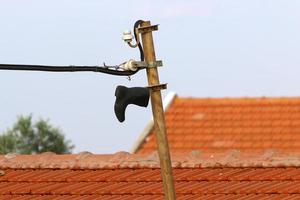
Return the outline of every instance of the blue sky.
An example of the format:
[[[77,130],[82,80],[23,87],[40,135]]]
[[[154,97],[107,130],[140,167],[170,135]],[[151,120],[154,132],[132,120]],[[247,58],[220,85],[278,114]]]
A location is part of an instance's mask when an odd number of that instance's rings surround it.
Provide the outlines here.
[[[161,83],[168,83],[168,90],[162,92],[164,97],[169,91],[174,91],[180,96],[207,97],[275,96],[299,96],[300,30],[300,1],[259,0],[243,1],[190,0],[184,1],[136,1],[58,0],[0,0],[0,63],[16,63],[62,65],[77,65],[118,64],[131,58],[138,59],[138,51],[127,46],[121,39],[123,30],[132,28],[134,22],[139,19],[150,20],[154,24],[160,24],[159,29],[154,35],[157,58],[164,61],[164,67],[159,69]],[[33,114],[34,119],[45,118],[62,129],[66,135],[76,146],[75,152],[88,151],[95,153],[113,153],[117,151],[128,151],[151,117],[151,107],[146,108],[128,107],[125,123],[119,123],[113,114],[114,92],[116,85],[137,86],[147,86],[145,71],[141,71],[129,81],[125,78],[93,73],[56,73],[0,71],[1,110],[0,115],[0,131],[6,130],[15,120],[18,114]]]

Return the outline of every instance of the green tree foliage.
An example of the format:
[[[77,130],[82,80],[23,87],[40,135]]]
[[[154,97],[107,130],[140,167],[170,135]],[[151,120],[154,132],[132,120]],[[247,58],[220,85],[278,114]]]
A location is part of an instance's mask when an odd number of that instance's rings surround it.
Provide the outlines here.
[[[12,128],[3,133],[0,137],[0,154],[4,154],[13,152],[23,154],[35,154],[49,151],[54,152],[58,154],[70,153],[74,147],[69,140],[66,140],[61,130],[49,124],[49,121],[41,119],[36,122],[37,123],[32,124],[32,115],[28,116],[22,116],[18,117],[17,121]]]

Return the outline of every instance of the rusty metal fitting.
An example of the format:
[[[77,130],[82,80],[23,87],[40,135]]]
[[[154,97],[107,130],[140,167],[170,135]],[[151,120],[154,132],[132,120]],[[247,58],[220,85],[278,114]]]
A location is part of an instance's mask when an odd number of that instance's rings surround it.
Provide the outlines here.
[[[137,28],[138,33],[142,33],[141,34],[149,32],[156,31],[158,30],[158,24],[156,25],[145,26]]]
[[[134,67],[139,68],[146,68],[159,67],[163,66],[163,62],[160,60],[156,61],[152,61],[148,62],[142,61],[134,61],[133,60],[132,65],[134,65]]]
[[[159,91],[165,89],[167,89],[167,84],[159,84],[155,85],[151,85],[146,87],[153,91]]]

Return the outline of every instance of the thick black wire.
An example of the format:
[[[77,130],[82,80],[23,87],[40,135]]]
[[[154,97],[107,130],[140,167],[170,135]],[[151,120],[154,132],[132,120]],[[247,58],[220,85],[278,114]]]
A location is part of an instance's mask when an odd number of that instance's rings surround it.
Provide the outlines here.
[[[138,72],[140,70],[134,71],[129,71],[113,70],[108,68],[104,66],[57,66],[39,65],[19,64],[0,64],[0,70],[12,70],[33,71],[38,71],[59,72],[82,72],[87,71],[98,72],[112,75],[125,76],[130,76]],[[144,54],[143,49],[141,43],[139,43],[138,46],[140,53],[140,57],[141,61],[144,61]],[[137,42],[137,35],[135,31],[135,30],[143,21],[144,20],[139,20],[135,22],[134,27],[134,35]]]
[[[0,70],[14,70],[33,71],[39,71],[58,72],[83,72],[85,71],[98,72],[112,75],[125,76],[129,76],[134,74],[138,71],[125,71],[115,70],[109,69],[105,67],[95,66],[56,66],[40,65],[36,65],[18,64],[0,64]]]
[[[135,38],[136,42],[137,40],[137,36],[138,38],[136,31],[135,32],[136,28],[138,28],[140,24],[144,22],[143,20],[137,20],[134,25],[134,30],[133,30]],[[144,61],[144,52],[140,41],[138,44],[138,46],[140,53],[140,57],[141,61]]]

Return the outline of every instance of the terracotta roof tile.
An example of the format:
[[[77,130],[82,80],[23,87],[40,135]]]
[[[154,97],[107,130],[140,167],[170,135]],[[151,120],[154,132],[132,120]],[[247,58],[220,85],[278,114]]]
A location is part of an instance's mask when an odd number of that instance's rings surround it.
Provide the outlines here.
[[[272,149],[284,152],[300,152],[300,98],[296,97],[276,98],[200,98],[186,98],[176,97],[166,111],[166,125],[171,152],[188,152],[192,150],[200,150],[204,152],[222,152],[234,149],[247,152],[263,152],[268,149]],[[156,149],[156,138],[153,129],[140,145],[136,152],[141,153],[151,152]]]
[[[7,172],[5,169],[51,169],[56,173],[51,173],[52,176],[55,175],[55,179],[63,181],[68,178],[64,170],[69,169],[77,170],[84,169],[84,170],[91,169],[101,169],[105,170],[110,169],[142,169],[142,171],[148,169],[160,168],[158,155],[156,151],[149,154],[131,154],[124,152],[117,152],[119,153],[109,155],[91,154],[89,156],[81,157],[81,154],[63,155],[50,155],[46,154],[32,155],[15,155],[11,157],[0,155],[0,168],[4,173],[0,178],[1,181],[7,177]],[[201,168],[222,166],[231,167],[291,167],[300,166],[300,153],[291,153],[289,154],[270,150],[263,153],[250,153],[234,150],[223,153],[204,153],[200,151],[192,151],[188,154],[184,153],[178,153],[172,157],[172,163],[173,167],[187,168],[202,167]],[[41,173],[37,179],[47,179],[49,175],[45,172],[37,172]],[[15,176],[16,179],[24,179],[29,175],[21,174],[19,176]],[[128,178],[130,174],[124,174],[124,177]],[[133,177],[136,174],[130,172]],[[55,171],[55,169],[60,169],[59,171]],[[103,174],[102,176],[106,176],[108,174]],[[82,176],[85,176],[83,172]]]
[[[164,200],[163,196],[159,195],[117,195],[113,198],[109,195],[76,195],[72,196],[66,195],[50,195],[52,196],[44,195],[4,195],[0,197],[1,200],[12,200],[10,199],[17,200],[91,200],[89,199],[98,200],[113,200],[111,199],[120,200],[154,200],[152,199],[159,200]],[[224,195],[220,194],[210,195],[212,194],[202,195],[193,194],[191,195],[178,195],[177,200],[191,200],[198,199],[213,200],[217,199],[228,200],[237,200],[235,199],[244,200],[254,200],[258,199],[271,200],[276,199],[295,200],[300,198],[297,194],[263,194],[265,195],[257,194],[252,194],[248,195],[242,194],[234,194]]]
[[[111,155],[95,155],[91,154],[63,155],[47,154],[35,155],[12,155],[0,156],[0,169],[3,174],[0,178],[0,199],[37,199],[41,200],[50,199],[141,199],[163,199],[162,182],[158,161],[158,157],[156,153],[146,155],[121,152]],[[176,191],[178,199],[273,199],[300,199],[300,154],[282,154],[269,151],[262,154],[248,154],[235,151],[219,154],[205,154],[198,151],[194,151],[187,154],[177,154],[172,156],[173,171]]]

